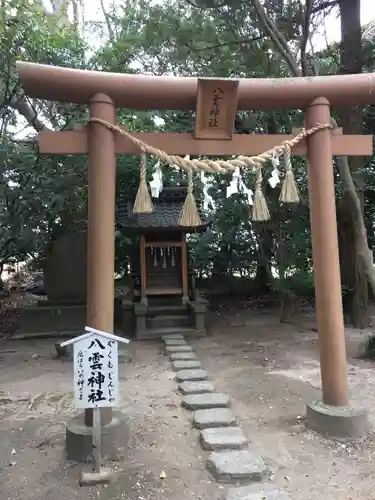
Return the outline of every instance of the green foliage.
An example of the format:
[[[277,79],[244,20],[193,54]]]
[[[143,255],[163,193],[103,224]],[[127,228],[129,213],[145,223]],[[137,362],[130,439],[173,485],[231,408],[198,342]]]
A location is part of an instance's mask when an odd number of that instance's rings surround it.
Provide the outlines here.
[[[40,157],[29,145],[15,142],[14,127],[29,125],[27,137],[34,138],[36,132],[47,126],[59,130],[87,120],[87,109],[62,103],[35,102],[27,99],[20,88],[15,68],[16,59],[56,65],[115,72],[226,77],[277,77],[290,76],[290,70],[271,39],[265,36],[253,2],[202,0],[152,2],[127,0],[117,10],[109,9],[101,23],[91,23],[86,27],[96,40],[94,47],[75,24],[66,22],[59,13],[46,14],[42,1],[2,0],[0,21],[0,76],[1,142],[7,150],[1,153],[3,199],[0,205],[0,263],[30,256],[43,258],[45,251],[62,230],[85,224],[87,196],[87,159],[83,157]],[[240,194],[226,200],[226,188],[231,176],[209,176],[212,186],[210,193],[216,202],[216,212],[208,214],[212,221],[210,229],[202,236],[191,235],[191,256],[200,277],[223,276],[260,277],[260,268],[266,269],[265,277],[280,296],[301,295],[312,297],[314,289],[307,187],[306,164],[303,159],[294,158],[293,163],[302,201],[298,207],[281,207],[278,200],[280,188],[271,189],[267,180],[272,166],[266,166],[263,185],[272,219],[265,224],[251,223],[249,206]],[[190,111],[148,111],[118,110],[118,121],[135,131],[193,132],[195,113]],[[302,113],[270,110],[265,112],[244,111],[237,114],[236,129],[238,133],[284,133],[303,123]],[[267,14],[295,53],[301,40],[303,20],[300,2],[269,2],[265,2]],[[137,188],[139,179],[139,158],[135,156],[118,156],[116,199],[127,197]],[[370,243],[375,246],[374,226],[375,208],[375,165],[370,160],[364,167],[366,222]],[[333,45],[315,56],[321,74],[336,73],[338,68],[339,45]],[[116,239],[116,268],[118,272],[127,272],[131,239],[122,235]],[[371,71],[375,65],[374,38],[368,37],[364,45],[365,69]],[[364,113],[364,125],[368,133],[375,133],[374,107],[369,106]],[[172,169],[164,169],[165,183],[174,184],[181,182],[181,176]],[[254,189],[254,177],[249,173],[245,182]],[[337,194],[341,194],[341,186],[337,182]]]
[[[47,14],[41,2],[31,2],[23,0],[4,0],[1,5],[0,26],[0,105],[1,112],[0,145],[0,159],[3,191],[0,209],[0,264],[12,260],[21,260],[31,256],[41,256],[53,240],[59,228],[78,223],[85,211],[86,191],[85,158],[40,157],[30,145],[13,139],[11,127],[15,125],[17,132],[25,126],[30,127],[26,137],[35,133],[33,128],[40,130],[49,122],[53,127],[60,128],[85,115],[86,112],[66,104],[35,103],[25,97],[20,87],[15,69],[15,60],[24,60],[63,66],[85,67],[85,56],[86,44],[74,27],[64,22],[55,14]]]

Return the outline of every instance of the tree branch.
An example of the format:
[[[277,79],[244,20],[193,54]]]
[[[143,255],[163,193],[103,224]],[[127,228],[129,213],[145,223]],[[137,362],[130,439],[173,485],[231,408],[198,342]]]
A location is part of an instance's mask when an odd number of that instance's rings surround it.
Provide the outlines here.
[[[261,41],[263,38],[263,36],[255,36],[257,37],[246,39],[240,40],[236,40],[220,43],[200,48],[193,48],[194,52],[198,52],[208,50],[214,49],[231,45],[237,45],[250,44],[257,41]],[[191,50],[190,47],[186,46]]]
[[[259,0],[251,0],[251,1],[258,16],[261,25],[265,34],[272,40],[281,56],[282,56],[288,65],[291,72],[294,76],[300,76],[301,74],[300,70],[296,61],[291,52],[285,39],[278,29],[276,25],[270,18],[267,14],[264,8],[261,4]]]
[[[332,8],[336,6],[340,3],[340,0],[327,0],[329,1],[324,1],[319,5],[316,7],[312,8],[311,13],[314,14],[322,11],[328,8]]]
[[[30,104],[23,93],[17,96],[13,96],[9,103],[9,106],[20,113],[34,129],[38,132],[48,129],[48,128],[39,118],[36,111]]]
[[[310,37],[310,23],[312,8],[313,0],[306,0],[306,3],[304,11],[300,1],[300,6],[303,19],[302,30],[302,39],[300,44],[300,48],[301,66],[303,76],[308,76],[308,66],[306,50],[308,41]]]
[[[106,11],[104,4],[104,0],[100,0],[101,9],[106,22],[109,38],[111,42],[114,42],[115,40],[115,35],[111,25],[111,21],[110,17]]]

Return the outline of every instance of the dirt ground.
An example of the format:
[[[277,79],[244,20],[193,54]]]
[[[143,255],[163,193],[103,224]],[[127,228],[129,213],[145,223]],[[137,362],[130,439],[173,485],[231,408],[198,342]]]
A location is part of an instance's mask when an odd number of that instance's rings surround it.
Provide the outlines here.
[[[73,500],[77,499],[128,500],[222,500],[229,486],[217,484],[205,469],[206,453],[198,446],[197,433],[191,426],[191,415],[180,407],[180,400],[168,359],[163,353],[162,344],[150,342],[132,343],[128,358],[120,364],[122,409],[131,419],[135,443],[130,451],[122,449],[120,442],[118,453],[107,464],[116,471],[115,481],[106,487],[79,488],[77,481],[81,470],[79,464],[67,462],[64,456],[65,421],[75,412],[72,402],[72,362],[53,359],[55,338],[50,340],[7,341],[0,345],[0,500]],[[306,313],[294,318],[293,324],[280,324],[276,315],[269,311],[259,312],[219,312],[214,319],[211,336],[190,342],[219,391],[228,393],[242,429],[272,470],[272,482],[289,491],[291,500],[375,500],[375,479],[374,468],[375,440],[372,434],[357,442],[329,441],[307,430],[304,425],[305,403],[319,397],[320,382],[317,335],[313,315]],[[375,390],[374,363],[360,360],[353,356],[366,333],[347,329],[351,396],[353,404],[368,408],[372,425],[375,420]],[[160,478],[162,471],[166,477]]]

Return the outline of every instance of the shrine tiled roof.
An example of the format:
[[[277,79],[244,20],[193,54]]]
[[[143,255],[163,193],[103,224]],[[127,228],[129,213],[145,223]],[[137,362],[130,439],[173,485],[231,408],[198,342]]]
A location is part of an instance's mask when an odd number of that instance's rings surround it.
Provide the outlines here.
[[[133,214],[133,209],[134,199],[130,200],[120,200],[117,205],[116,223],[120,228],[129,229],[136,232],[163,230],[167,231],[198,232],[205,231],[210,222],[205,221],[197,199],[198,208],[202,221],[202,225],[196,228],[191,228],[181,227],[179,223],[179,219],[186,195],[186,187],[165,187],[158,198],[152,198],[154,209],[152,213],[138,214]]]

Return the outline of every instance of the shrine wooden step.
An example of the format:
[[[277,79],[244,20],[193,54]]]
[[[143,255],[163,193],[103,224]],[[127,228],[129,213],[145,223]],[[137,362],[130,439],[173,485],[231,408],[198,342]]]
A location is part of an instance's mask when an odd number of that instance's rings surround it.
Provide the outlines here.
[[[206,334],[205,330],[198,330],[191,328],[186,327],[184,328],[159,328],[147,329],[143,332],[139,332],[137,336],[137,340],[159,340],[165,335],[177,334],[181,334],[185,339],[194,337],[197,338],[205,336]]]
[[[148,304],[150,308],[155,307],[164,307],[168,306],[177,307],[183,307],[182,302],[182,294],[180,295],[152,295],[148,296]]]
[[[146,318],[146,325],[147,329],[173,328],[184,328],[191,327],[191,318],[186,314],[184,315],[171,314],[167,315],[163,315],[150,317]]]
[[[161,316],[179,315],[183,315],[188,313],[188,305],[169,305],[167,303],[162,305],[149,305],[147,311],[147,317],[149,318]]]

